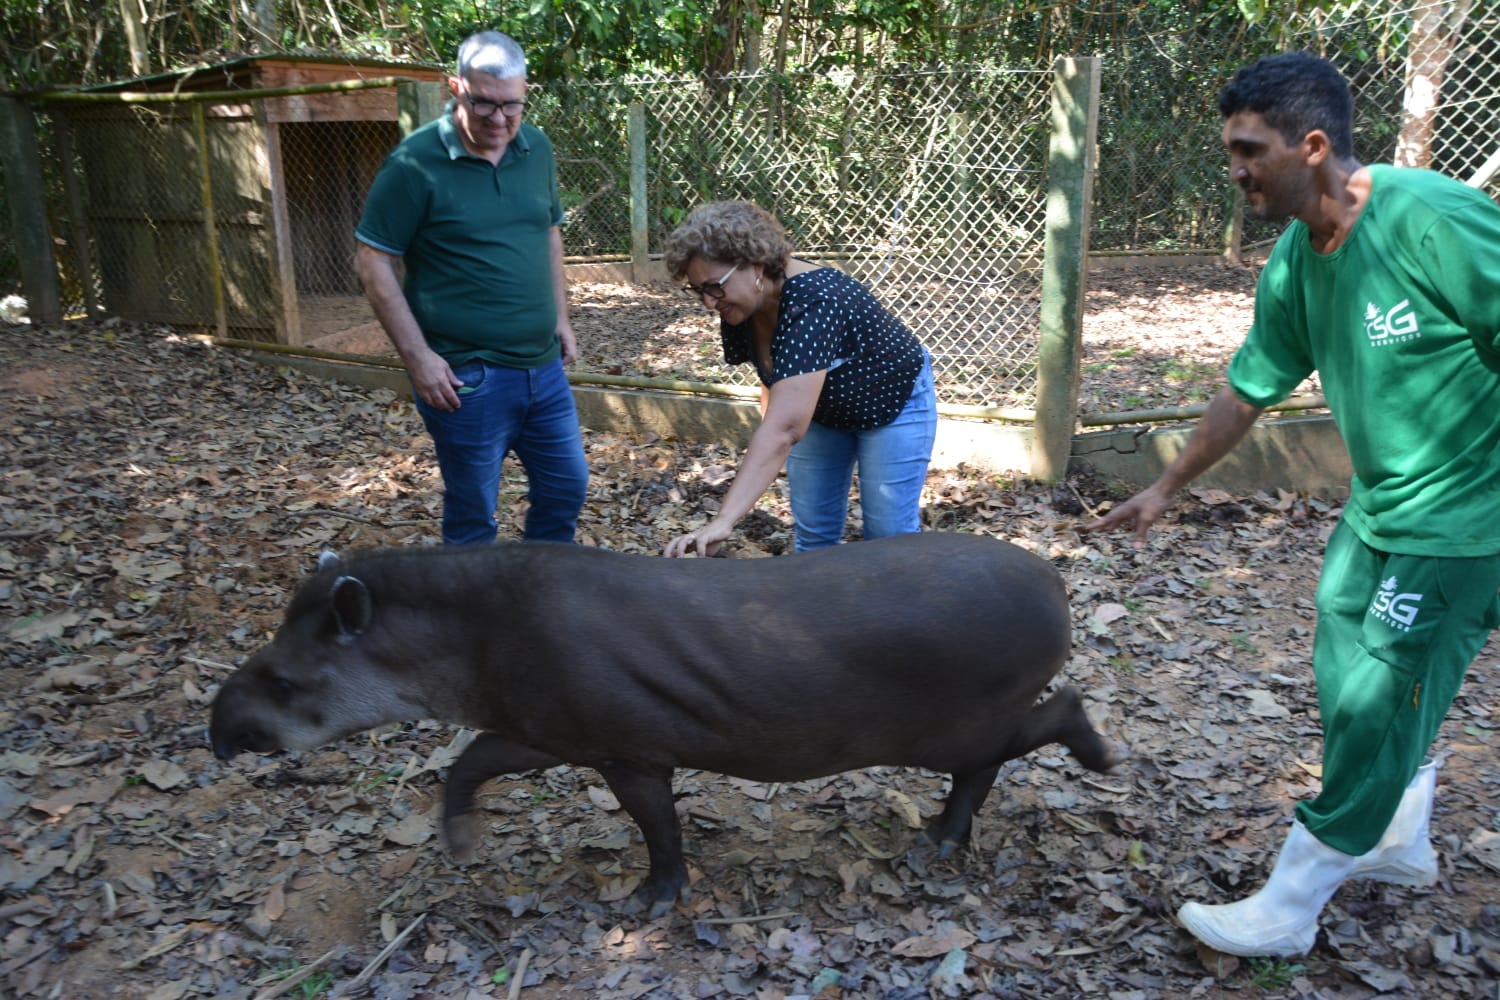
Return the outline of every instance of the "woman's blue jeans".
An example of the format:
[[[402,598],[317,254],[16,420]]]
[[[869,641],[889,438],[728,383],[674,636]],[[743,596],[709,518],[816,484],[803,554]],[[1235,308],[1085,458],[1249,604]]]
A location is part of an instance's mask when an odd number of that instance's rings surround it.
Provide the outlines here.
[[[524,540],[572,542],[587,487],[588,468],[572,394],[560,359],[534,369],[509,368],[476,359],[455,368],[455,375],[465,384],[457,390],[461,406],[453,412],[438,411],[417,399],[417,408],[433,441],[444,485],[442,538],[448,544],[491,543],[497,536],[496,508],[504,458],[513,451],[527,474],[529,507],[525,517]]]
[[[847,521],[851,481],[857,463],[863,516],[862,535],[866,540],[921,530],[921,496],[936,435],[937,410],[930,358],[920,373],[907,404],[893,422],[870,431],[841,431],[812,422],[803,438],[791,450],[787,462],[790,503],[795,525],[795,549],[802,551],[840,544]]]

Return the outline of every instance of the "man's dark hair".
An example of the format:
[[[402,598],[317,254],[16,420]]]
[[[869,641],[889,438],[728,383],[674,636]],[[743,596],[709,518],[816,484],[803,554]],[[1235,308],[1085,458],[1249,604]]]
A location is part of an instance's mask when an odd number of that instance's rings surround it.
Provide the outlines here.
[[[1352,123],[1353,103],[1347,82],[1337,69],[1326,60],[1307,53],[1295,52],[1266,57],[1238,70],[1219,95],[1219,108],[1224,119],[1243,111],[1256,112],[1290,144],[1299,143],[1311,130],[1320,129],[1328,136],[1335,157],[1346,158],[1353,157]]]

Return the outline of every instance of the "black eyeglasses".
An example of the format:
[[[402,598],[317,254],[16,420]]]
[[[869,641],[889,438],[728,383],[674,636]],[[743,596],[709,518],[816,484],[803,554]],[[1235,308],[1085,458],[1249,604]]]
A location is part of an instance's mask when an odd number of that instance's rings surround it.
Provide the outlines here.
[[[493,117],[498,111],[508,118],[520,117],[529,107],[529,102],[522,100],[513,100],[501,102],[496,102],[484,99],[477,99],[469,95],[465,95],[464,99],[476,117],[487,120]]]
[[[683,286],[683,290],[688,294],[700,299],[705,298],[715,303],[726,296],[724,284],[741,265],[737,263],[719,279],[699,286],[688,283]]]

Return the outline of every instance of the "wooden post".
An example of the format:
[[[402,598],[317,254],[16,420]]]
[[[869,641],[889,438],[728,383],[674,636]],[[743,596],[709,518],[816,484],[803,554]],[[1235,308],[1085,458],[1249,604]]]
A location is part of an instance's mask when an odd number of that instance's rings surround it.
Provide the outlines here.
[[[46,206],[46,198],[34,117],[30,108],[17,98],[0,95],[0,165],[4,172],[6,193],[21,271],[22,292],[27,300],[27,311],[34,324],[60,323],[62,316],[58,276]]]
[[[1088,237],[1095,158],[1101,66],[1100,58],[1064,58],[1055,62],[1052,92],[1052,131],[1049,154],[1040,327],[1037,417],[1032,459],[1032,475],[1045,482],[1058,482],[1066,473],[1076,421],[1087,272]]]
[[[296,280],[291,214],[288,200],[283,148],[279,122],[271,120],[265,100],[255,103],[255,119],[263,140],[265,152],[262,185],[268,196],[269,216],[271,220],[273,259],[269,261],[269,277],[280,307],[274,314],[275,342],[296,345],[305,342],[300,320],[300,298]]]
[[[1245,201],[1243,190],[1234,185],[1224,229],[1224,257],[1231,263],[1238,264],[1242,262],[1242,254],[1244,221],[1243,217]]]
[[[645,108],[643,102],[635,101],[629,105],[629,164],[632,280],[637,283],[644,283],[649,278],[649,231],[647,197],[646,132]]]
[[[446,85],[439,81],[418,82],[411,81],[397,83],[398,124],[403,137],[423,125],[441,116],[449,93]]]
[[[102,313],[98,297],[92,251],[93,240],[78,180],[78,165],[72,139],[72,129],[65,112],[59,109],[53,112],[54,132],[57,143],[64,189],[70,241],[75,254],[79,280],[82,290],[86,315],[92,318]]]
[[[204,105],[200,102],[192,104],[192,117],[198,150],[198,162],[200,173],[200,186],[204,231],[207,249],[206,267],[208,271],[218,337],[228,337],[227,310],[222,261],[218,238],[212,190],[212,159],[209,150]]]

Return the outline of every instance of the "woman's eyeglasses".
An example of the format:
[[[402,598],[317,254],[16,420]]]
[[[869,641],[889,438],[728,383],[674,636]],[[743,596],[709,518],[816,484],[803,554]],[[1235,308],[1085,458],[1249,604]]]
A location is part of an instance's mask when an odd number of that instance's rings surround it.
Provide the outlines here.
[[[727,294],[723,284],[735,273],[741,264],[737,264],[715,281],[707,282],[699,287],[690,283],[684,284],[684,291],[696,298],[706,298],[712,302],[717,302]]]

